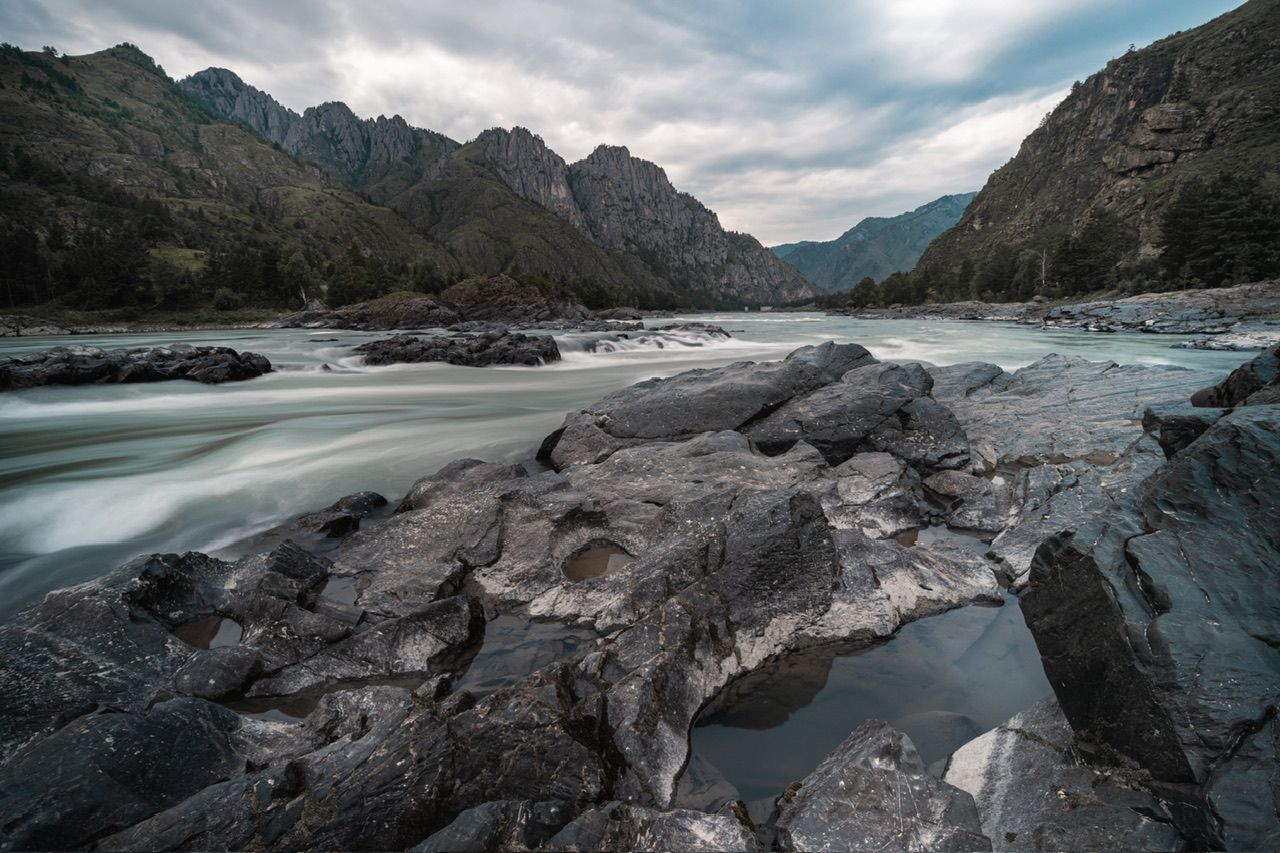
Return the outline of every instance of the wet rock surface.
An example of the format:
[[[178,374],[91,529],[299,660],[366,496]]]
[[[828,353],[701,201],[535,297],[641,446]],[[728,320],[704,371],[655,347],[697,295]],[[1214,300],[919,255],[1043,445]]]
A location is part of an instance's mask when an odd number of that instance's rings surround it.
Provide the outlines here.
[[[949,758],[943,780],[974,796],[984,831],[998,850],[1175,850],[1183,843],[1162,803],[1139,783],[1140,774],[1131,767],[1109,765],[1095,755],[1090,762],[1091,744],[1078,743],[1055,698],[1049,697],[1010,719],[1007,723],[969,742]]]
[[[880,721],[867,721],[860,726],[815,771],[800,782],[798,789],[781,807],[777,825],[779,848],[790,851],[831,851],[876,849],[976,851],[992,849],[992,843],[984,834],[972,796],[930,776],[909,738]]]
[[[1191,396],[1192,405],[1199,407],[1232,407],[1240,405],[1263,405],[1280,403],[1280,344],[1270,348],[1246,364],[1235,370],[1223,381],[1210,387],[1202,389]]]
[[[55,385],[150,382],[183,379],[209,384],[250,379],[272,371],[269,359],[255,353],[241,353],[231,348],[175,344],[163,347],[106,350],[89,346],[61,346],[45,351],[0,359],[0,391]]]
[[[1068,720],[1077,731],[1086,732],[1150,773],[1152,787],[1170,802],[1174,821],[1195,846],[1260,850],[1280,840],[1275,722],[1276,686],[1280,677],[1280,612],[1274,577],[1280,562],[1280,495],[1273,472],[1280,468],[1280,406],[1245,406],[1217,421],[1139,485],[1133,502],[1043,543],[1036,554],[1023,607]]]
[[[926,369],[879,364],[859,345],[824,343],[770,364],[744,363],[638,383],[571,415],[541,446],[552,468],[461,459],[417,481],[386,520],[359,528],[381,496],[352,494],[294,526],[330,543],[323,557],[286,540],[269,552],[230,561],[198,554],[146,556],[83,586],[57,591],[0,629],[0,849],[35,845],[137,849],[758,849],[777,842],[784,849],[986,849],[992,829],[1067,843],[1141,824],[1135,845],[1153,847],[1171,835],[1231,846],[1268,846],[1270,829],[1241,802],[1265,802],[1274,766],[1275,601],[1255,580],[1277,566],[1272,479],[1256,475],[1277,465],[1275,406],[1247,405],[1205,424],[1201,434],[1175,449],[1172,415],[1139,425],[1144,410],[1187,398],[1221,377],[1159,368],[1119,368],[1052,356],[1013,374],[983,363]],[[967,604],[1000,602],[997,572],[1023,585],[1035,554],[1030,590],[1040,643],[1070,726],[1043,713],[1019,724],[1052,742],[1097,743],[1100,757],[1133,771],[1124,791],[1059,826],[970,769],[960,790],[927,774],[911,741],[881,724],[867,724],[775,805],[736,803],[712,771],[687,770],[693,721],[735,682],[790,654],[830,645],[885,641],[903,624]],[[145,777],[160,748],[169,749],[157,787],[97,785],[72,779]],[[1088,781],[1054,749],[1036,785]],[[925,532],[942,523],[984,533],[974,548]],[[963,715],[941,713],[930,724],[961,738],[977,730]],[[621,557],[581,573],[574,562],[595,551]],[[707,811],[691,811],[677,788],[697,784]],[[1175,822],[1122,809],[1157,800]],[[1205,573],[1212,554],[1232,554],[1233,565]],[[189,736],[168,746],[176,719]],[[1145,699],[1117,704],[1136,684]]]
[[[475,334],[466,334],[424,338],[403,335],[358,345],[353,350],[362,353],[367,364],[382,365],[401,363],[442,362],[456,365],[480,367],[500,364],[536,366],[561,360],[560,352],[553,338],[549,336],[530,336],[502,329]]]

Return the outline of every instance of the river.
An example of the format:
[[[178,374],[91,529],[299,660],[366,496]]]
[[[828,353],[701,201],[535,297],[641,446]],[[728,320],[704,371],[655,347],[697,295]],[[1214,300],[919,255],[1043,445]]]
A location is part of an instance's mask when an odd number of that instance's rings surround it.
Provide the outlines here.
[[[220,344],[268,355],[278,372],[246,382],[211,387],[182,381],[147,384],[41,388],[0,395],[0,617],[10,615],[50,590],[92,578],[141,553],[196,549],[216,552],[285,520],[358,490],[373,489],[394,498],[417,478],[462,455],[492,460],[527,458],[566,413],[640,379],[737,361],[779,358],[798,346],[829,340],[860,342],[879,358],[941,364],[984,359],[1011,370],[1052,352],[1127,363],[1170,364],[1226,371],[1248,360],[1249,354],[1170,349],[1178,337],[1053,331],[1004,324],[954,321],[862,320],[813,314],[723,314],[688,318],[722,325],[735,334],[731,341],[696,340],[596,354],[582,351],[589,334],[557,334],[566,360],[552,366],[479,369],[436,364],[365,368],[349,353],[352,345],[387,334],[319,330],[236,330],[0,340],[0,356],[71,344],[123,347],[173,343]]]

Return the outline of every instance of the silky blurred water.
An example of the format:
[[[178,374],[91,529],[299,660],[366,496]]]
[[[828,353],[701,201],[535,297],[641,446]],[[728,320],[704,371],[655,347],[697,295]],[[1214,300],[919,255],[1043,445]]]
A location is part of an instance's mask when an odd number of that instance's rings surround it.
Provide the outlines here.
[[[117,347],[172,343],[219,344],[266,354],[279,372],[250,381],[211,387],[182,381],[149,384],[41,388],[0,395],[0,616],[9,614],[52,589],[92,578],[136,555],[158,551],[215,550],[357,490],[372,489],[394,498],[419,477],[462,455],[492,460],[526,459],[566,413],[640,379],[735,361],[777,359],[798,346],[830,340],[859,342],[879,358],[944,363],[981,359],[1014,369],[1053,351],[1124,363],[1173,364],[1225,371],[1247,360],[1250,355],[1170,349],[1174,336],[1047,331],[1011,325],[953,321],[861,320],[805,314],[724,314],[686,318],[723,325],[735,338],[720,343],[683,335],[684,340],[597,354],[581,349],[595,334],[557,334],[566,360],[544,368],[470,368],[436,364],[363,368],[349,347],[387,334],[322,330],[251,330],[0,339],[0,356],[39,350],[64,343]]]

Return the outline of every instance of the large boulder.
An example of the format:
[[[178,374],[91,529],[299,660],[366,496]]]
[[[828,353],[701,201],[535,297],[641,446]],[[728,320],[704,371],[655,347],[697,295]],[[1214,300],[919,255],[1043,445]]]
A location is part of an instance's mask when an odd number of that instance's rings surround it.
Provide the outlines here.
[[[967,463],[968,440],[950,412],[928,396],[933,380],[921,366],[874,363],[845,372],[840,381],[793,399],[743,429],[763,452],[773,454],[787,450],[798,441],[803,441],[818,449],[831,465],[838,465],[860,451],[886,451],[926,468],[951,467]]]
[[[614,393],[583,410],[567,416],[562,427],[546,438],[538,455],[560,470],[570,464],[599,462],[620,448],[656,441],[680,441],[708,431],[736,429],[764,416],[794,397],[808,393],[833,382],[855,367],[875,362],[867,351],[856,344],[829,343],[797,349],[783,361],[760,364],[741,362],[715,369],[694,369],[670,378],[650,379]]]
[[[0,770],[0,796],[4,821],[0,829],[0,850],[16,850],[85,848],[102,836],[130,826],[176,804],[199,791],[243,771],[246,759],[236,748],[234,736],[241,723],[238,714],[199,699],[171,699],[145,711],[126,711],[106,708],[77,718],[50,736],[7,754]]]
[[[250,379],[272,371],[271,364],[266,357],[250,352],[241,353],[231,348],[175,344],[162,347],[106,350],[84,345],[56,347],[50,350],[0,359],[0,392],[49,385],[65,385],[150,382],[183,379],[210,384]]]
[[[1200,407],[1232,407],[1240,405],[1259,405],[1280,403],[1280,344],[1265,351],[1248,363],[1236,369],[1224,380],[1212,386],[1204,388],[1191,395],[1192,405]]]
[[[544,335],[530,336],[502,329],[475,334],[466,334],[435,337],[398,336],[357,345],[353,350],[363,354],[366,364],[383,365],[401,363],[444,362],[455,365],[480,367],[500,364],[537,366],[559,361],[561,357],[554,338]]]
[[[283,328],[331,328],[375,331],[443,327],[451,325],[460,319],[457,312],[440,304],[434,297],[416,293],[396,292],[373,300],[346,306],[335,310],[308,310],[285,315],[276,322]]]
[[[929,775],[910,739],[879,720],[869,720],[861,724],[815,771],[800,782],[798,789],[784,796],[777,822],[778,845],[785,851],[840,851],[882,849],[948,851],[992,850],[992,843],[984,834],[972,796]]]
[[[1276,709],[1280,662],[1280,479],[1260,473],[1280,470],[1280,406],[1248,406],[1221,419],[1143,482],[1131,507],[1120,506],[1044,543],[1036,555],[1023,608],[1063,709],[1074,729],[1106,744],[1150,773],[1154,789],[1173,802],[1174,821],[1194,846],[1221,849],[1268,849],[1280,842],[1280,781]]]

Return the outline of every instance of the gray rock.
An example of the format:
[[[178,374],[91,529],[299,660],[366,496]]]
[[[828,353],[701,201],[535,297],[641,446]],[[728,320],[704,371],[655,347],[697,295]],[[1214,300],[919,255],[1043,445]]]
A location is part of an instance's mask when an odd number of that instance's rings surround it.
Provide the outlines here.
[[[331,681],[351,682],[371,678],[430,673],[439,656],[471,644],[483,634],[483,616],[477,604],[466,596],[455,596],[427,605],[418,611],[385,621],[328,646],[316,654],[256,681],[247,693],[252,696],[288,695],[308,691]]]
[[[1030,465],[1082,460],[1104,465],[1119,457],[1129,445],[1143,434],[1139,423],[1146,406],[1171,399],[1184,398],[1210,380],[1213,374],[1165,366],[1121,366],[1052,354],[1013,373],[1006,382],[982,387],[947,404],[966,432],[996,447],[1001,464]]]
[[[777,823],[779,848],[791,851],[839,851],[877,849],[974,851],[991,849],[991,842],[983,833],[972,796],[928,775],[911,740],[881,721],[869,720],[860,725],[794,792],[784,795]]]
[[[49,385],[66,385],[145,382],[184,379],[210,384],[254,378],[272,371],[269,360],[257,353],[241,353],[226,347],[197,347],[185,344],[175,344],[163,347],[104,350],[89,346],[60,346],[47,351],[0,358],[0,392]]]
[[[887,538],[924,525],[919,505],[923,499],[919,474],[905,462],[888,453],[869,452],[855,454],[834,469],[837,480],[835,495],[824,498],[823,506],[833,526],[842,529],[856,529],[873,538]]]
[[[1013,484],[1013,503],[1018,511],[1006,528],[993,540],[988,553],[1002,564],[1002,570],[1015,588],[1020,589],[1027,584],[1033,558],[1040,545],[1059,532],[1088,527],[1098,517],[1132,501],[1140,483],[1157,470],[1164,460],[1164,455],[1154,438],[1147,436],[1138,440],[1117,460],[1109,466],[1095,466],[1081,460],[1062,465],[1044,465],[1020,470]]]
[[[888,437],[881,443],[879,431],[892,419],[892,430],[903,432],[905,419],[896,417],[899,411],[928,392],[933,382],[919,365],[902,366],[876,363],[856,368],[844,374],[839,381],[802,396],[796,396],[766,416],[751,423],[744,431],[764,453],[773,454],[783,452],[801,440],[819,450],[830,465],[838,465],[860,449],[889,449],[863,446],[874,433],[879,444],[893,440]],[[899,434],[899,444],[905,444]]]
[[[449,463],[433,474],[416,481],[395,509],[396,513],[429,508],[438,502],[452,500],[481,486],[506,480],[523,478],[528,476],[521,465],[488,463],[475,459],[460,459]]]
[[[1151,405],[1144,413],[1142,425],[1145,431],[1155,436],[1168,459],[1189,445],[1230,409],[1199,407],[1184,403]]]
[[[464,811],[446,827],[410,849],[427,853],[486,853],[490,851],[526,851],[544,849],[553,835],[565,826],[574,814],[571,804],[559,802],[532,802],[513,800],[502,800],[483,804]]]
[[[1280,403],[1280,344],[1265,351],[1248,363],[1235,370],[1223,381],[1210,387],[1204,388],[1191,395],[1191,401],[1194,406],[1209,407],[1232,407],[1240,405],[1258,405]]]
[[[260,655],[255,649],[241,646],[230,646],[196,651],[175,674],[175,690],[182,695],[214,700],[243,691],[245,686],[260,668]]]
[[[1161,851],[1182,849],[1183,841],[1160,802],[1140,785],[1141,775],[1130,768],[1088,763],[1055,698],[1050,696],[961,747],[948,759],[944,781],[973,795],[985,833],[1000,850],[1138,850]]]
[[[366,364],[383,365],[399,363],[444,362],[455,365],[482,367],[498,364],[537,366],[561,360],[559,350],[553,338],[549,336],[530,336],[504,330],[472,335],[457,335],[424,338],[402,335],[358,345],[353,350],[363,354]]]
[[[51,735],[8,754],[0,770],[0,801],[5,809],[0,849],[15,850],[83,848],[102,836],[137,823],[203,789],[241,772],[245,763],[233,745],[232,734],[240,725],[240,717],[224,708],[196,699],[173,699],[144,712],[107,709],[78,718]]]
[[[1154,789],[1171,802],[1174,821],[1193,846],[1226,849],[1263,849],[1280,840],[1280,791],[1275,774],[1257,772],[1280,761],[1274,721],[1275,686],[1280,676],[1280,587],[1271,581],[1280,562],[1280,500],[1276,478],[1256,475],[1280,467],[1280,406],[1247,406],[1221,419],[1142,484],[1132,507],[1120,507],[1044,544],[1037,553],[1022,607],[1066,716],[1077,732],[1086,732],[1150,772]]]
[[[739,362],[722,368],[690,370],[668,379],[653,378],[612,394],[584,410],[567,416],[561,428],[546,438],[538,455],[560,469],[572,464],[598,462],[620,448],[660,440],[684,440],[704,432],[738,428],[767,414],[790,399],[834,382],[851,369],[874,361],[864,348],[853,344],[828,343],[796,350],[783,361],[761,364]]]
[[[663,811],[622,802],[613,802],[583,812],[547,842],[547,849],[588,853],[592,851],[675,851],[756,851],[762,849],[753,832],[739,820],[733,817],[680,809]]]

